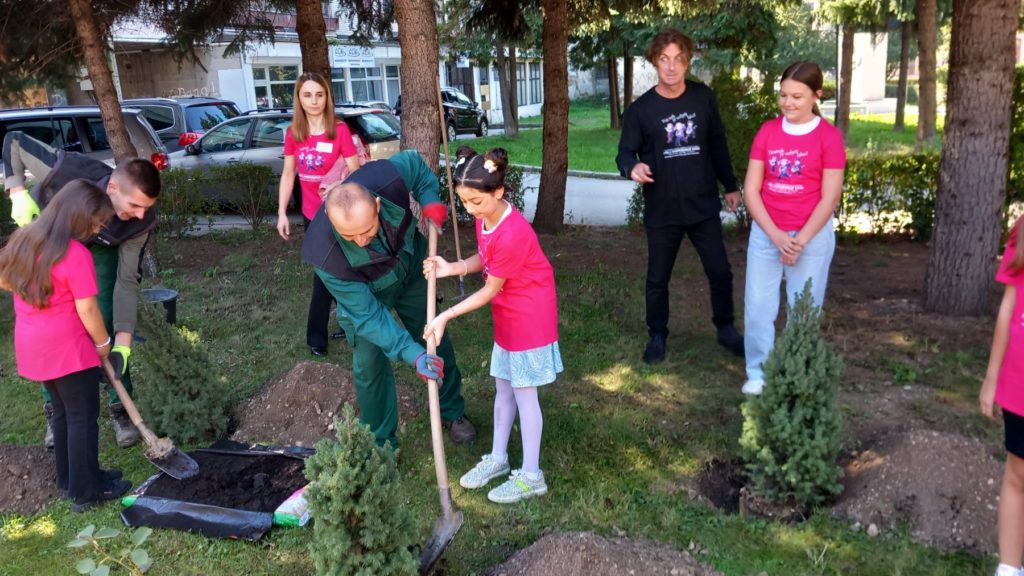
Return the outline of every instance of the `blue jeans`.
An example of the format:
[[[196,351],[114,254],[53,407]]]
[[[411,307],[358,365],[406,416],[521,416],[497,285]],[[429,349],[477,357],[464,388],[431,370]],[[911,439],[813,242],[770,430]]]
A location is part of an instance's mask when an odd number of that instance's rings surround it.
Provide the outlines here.
[[[744,310],[744,339],[747,377],[752,380],[763,379],[764,375],[762,366],[774,346],[775,332],[775,323],[780,307],[780,287],[782,279],[786,280],[788,305],[791,310],[797,298],[801,294],[808,279],[812,281],[812,294],[815,304],[823,305],[830,265],[835,249],[835,234],[831,219],[803,249],[795,265],[787,266],[780,263],[780,252],[760,226],[753,222],[748,245]],[[789,232],[792,237],[797,232]]]

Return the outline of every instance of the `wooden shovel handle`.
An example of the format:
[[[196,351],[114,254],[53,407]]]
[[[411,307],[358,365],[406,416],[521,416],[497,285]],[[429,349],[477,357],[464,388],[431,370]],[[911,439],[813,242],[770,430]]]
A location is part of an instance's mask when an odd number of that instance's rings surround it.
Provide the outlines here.
[[[125,389],[121,381],[116,375],[112,366],[107,358],[102,359],[103,368],[109,381],[114,388],[130,419],[139,431],[148,446],[152,446],[156,445],[157,439],[156,435],[146,427],[140,413]]]
[[[432,445],[435,463],[435,469],[439,490],[442,495],[442,507],[445,507],[444,497],[449,491],[449,484],[444,450],[443,433],[439,403],[439,383],[433,379],[427,379]],[[426,321],[428,325],[436,316],[436,273],[435,268],[431,267],[428,277]],[[437,229],[433,223],[429,222],[428,254],[434,257],[437,253]],[[426,342],[427,354],[436,354],[437,343],[431,335]]]

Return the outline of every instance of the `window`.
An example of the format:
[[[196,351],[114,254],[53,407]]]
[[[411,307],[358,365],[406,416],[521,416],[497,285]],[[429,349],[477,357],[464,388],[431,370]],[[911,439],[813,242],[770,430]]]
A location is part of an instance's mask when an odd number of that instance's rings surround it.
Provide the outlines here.
[[[371,68],[353,68],[349,69],[349,75],[351,84],[352,96],[353,101],[358,102],[368,100],[383,100],[383,85],[379,67],[373,67]]]
[[[174,116],[172,108],[164,106],[140,105],[135,107],[141,109],[143,114],[155,131],[158,131],[174,127]]]
[[[105,150],[110,148],[108,137],[101,118],[87,118],[87,124],[88,130],[87,137],[92,151]]]
[[[346,90],[346,82],[344,74],[344,69],[339,69],[335,70],[332,70],[332,94],[335,105],[350,101]]]
[[[232,105],[220,103],[221,104],[208,104],[192,106],[185,108],[186,130],[194,132],[204,132],[212,128],[222,122],[238,115],[237,110]]]
[[[391,107],[394,107],[398,96],[400,93],[400,81],[399,66],[395,65],[387,65],[385,68],[386,88],[387,94],[387,101]]]
[[[526,63],[517,63],[517,103],[521,106],[527,104],[527,82]]]
[[[285,132],[290,125],[292,119],[283,117],[281,118],[258,118],[252,139],[251,148],[263,148],[267,147],[278,148],[282,148],[284,144]]]
[[[245,137],[252,122],[253,118],[246,118],[240,120],[227,123],[220,126],[216,129],[209,132],[200,140],[201,146],[203,152],[216,152],[236,150],[240,150],[244,148]]]
[[[529,65],[529,76],[530,98],[530,103],[542,103],[541,73],[541,62],[531,62]]]
[[[400,135],[400,125],[393,115],[383,113],[371,112],[373,113],[362,114],[346,118],[346,122],[353,127],[352,132],[362,136],[370,143],[386,141],[398,139]]]
[[[271,65],[273,66],[253,67],[254,91],[258,108],[276,107],[285,108],[290,108],[293,104],[294,85],[299,75],[299,65]]]

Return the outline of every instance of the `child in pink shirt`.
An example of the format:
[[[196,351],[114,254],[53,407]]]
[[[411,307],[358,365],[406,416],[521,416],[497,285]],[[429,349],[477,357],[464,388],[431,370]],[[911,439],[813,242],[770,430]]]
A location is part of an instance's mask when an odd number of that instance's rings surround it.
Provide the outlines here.
[[[488,499],[498,503],[510,503],[546,493],[548,489],[539,461],[543,420],[538,398],[538,387],[551,383],[563,369],[558,343],[557,306],[553,269],[540,247],[536,234],[521,213],[503,198],[508,159],[504,149],[496,148],[481,156],[467,146],[458,150],[454,177],[455,189],[468,213],[475,216],[478,254],[452,264],[437,256],[424,260],[424,275],[434,267],[437,277],[482,272],[485,283],[483,288],[441,314],[424,329],[424,338],[433,337],[438,343],[449,320],[491,303],[494,326],[494,339],[490,372],[496,383],[492,451],[460,479],[460,484],[468,490],[483,487],[493,478],[510,474],[508,480],[489,492]],[[520,470],[510,470],[506,448],[518,410],[523,446],[523,464]]]
[[[994,403],[1002,408],[1007,456],[998,509],[998,535],[1000,564],[996,572],[996,576],[1020,576],[1024,550],[1024,445],[1024,216],[1013,227],[996,277],[997,281],[1006,285],[994,332],[987,372],[981,388],[979,399],[982,412],[991,419],[994,415]]]
[[[99,363],[110,353],[111,339],[105,327],[97,302],[97,281],[92,255],[83,243],[97,234],[115,212],[105,191],[83,179],[71,181],[61,189],[38,219],[15,232],[0,254],[0,287],[14,293],[15,325],[15,349],[19,375],[42,383],[51,395],[53,410],[50,420],[54,433],[54,446],[58,487],[73,499],[72,510],[79,513],[100,502],[119,497],[131,487],[131,483],[121,479],[121,472],[101,470],[98,463]]]

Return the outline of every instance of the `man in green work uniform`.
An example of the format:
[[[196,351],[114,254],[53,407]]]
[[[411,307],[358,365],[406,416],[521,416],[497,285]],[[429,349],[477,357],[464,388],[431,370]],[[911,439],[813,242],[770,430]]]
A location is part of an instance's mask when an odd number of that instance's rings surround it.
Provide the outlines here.
[[[91,250],[96,267],[99,306],[108,331],[113,334],[113,345],[109,359],[130,395],[132,387],[128,365],[137,313],[139,290],[139,263],[143,247],[157,220],[153,208],[160,191],[160,174],[152,163],[141,158],[124,159],[114,170],[102,162],[74,152],[57,151],[43,143],[20,132],[9,132],[4,136],[3,153],[5,185],[12,203],[11,216],[20,227],[27,224],[44,208],[65,183],[77,178],[85,178],[107,191],[116,215],[87,245]],[[110,398],[109,410],[117,444],[121,447],[131,446],[139,440],[139,432],[131,422],[112,387],[108,391]],[[24,186],[26,169],[32,173],[37,183],[30,192]],[[52,449],[52,432],[48,418],[45,445]],[[44,388],[44,410],[49,417],[50,399]]]
[[[302,250],[303,260],[311,264],[337,302],[337,317],[353,349],[353,370],[361,421],[370,427],[379,445],[389,442],[396,448],[398,414],[394,375],[389,361],[402,361],[414,366],[422,378],[441,379],[440,398],[442,420],[453,443],[473,442],[477,433],[465,414],[460,372],[447,333],[437,347],[437,356],[426,354],[421,337],[426,318],[427,283],[420,272],[427,252],[427,239],[417,229],[411,198],[420,204],[424,217],[440,227],[447,212],[438,195],[438,179],[415,150],[405,150],[388,159],[367,163],[340,184],[329,183],[327,197],[307,229]],[[401,325],[390,311],[397,312]]]

